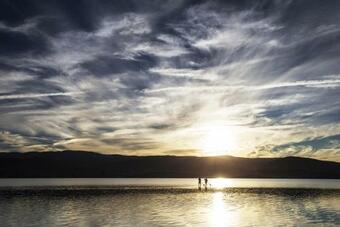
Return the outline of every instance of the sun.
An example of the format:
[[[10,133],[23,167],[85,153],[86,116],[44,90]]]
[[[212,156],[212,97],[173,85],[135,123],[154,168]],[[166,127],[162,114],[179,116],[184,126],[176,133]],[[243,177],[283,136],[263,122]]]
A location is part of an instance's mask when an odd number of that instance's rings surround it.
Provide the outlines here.
[[[207,129],[203,136],[202,143],[202,151],[207,155],[212,156],[225,155],[229,153],[234,150],[237,146],[237,139],[235,134],[235,130],[231,127],[225,127],[221,126],[219,127],[214,126],[216,127],[211,127]]]

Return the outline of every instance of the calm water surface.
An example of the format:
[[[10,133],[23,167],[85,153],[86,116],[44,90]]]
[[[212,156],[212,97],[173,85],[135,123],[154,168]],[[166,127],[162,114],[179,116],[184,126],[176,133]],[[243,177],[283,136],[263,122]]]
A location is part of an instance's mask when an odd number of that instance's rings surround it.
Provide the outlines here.
[[[0,226],[340,226],[340,180],[272,179],[210,179],[211,188],[206,192],[197,191],[197,179],[0,179]]]

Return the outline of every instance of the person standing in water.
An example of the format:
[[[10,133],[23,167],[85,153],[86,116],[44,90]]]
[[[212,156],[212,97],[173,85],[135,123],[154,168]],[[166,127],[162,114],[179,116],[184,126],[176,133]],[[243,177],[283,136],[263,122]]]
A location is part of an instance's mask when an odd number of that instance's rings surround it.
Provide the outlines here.
[[[201,178],[198,178],[198,190],[201,190]]]
[[[208,187],[208,179],[206,177],[204,180],[205,191],[207,191]]]

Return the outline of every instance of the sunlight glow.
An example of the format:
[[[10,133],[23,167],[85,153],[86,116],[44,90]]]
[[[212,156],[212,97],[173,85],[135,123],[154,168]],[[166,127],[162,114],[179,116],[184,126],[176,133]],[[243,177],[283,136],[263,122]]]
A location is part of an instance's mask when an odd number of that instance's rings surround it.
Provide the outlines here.
[[[223,198],[223,194],[222,192],[218,192],[213,194],[213,203],[211,215],[211,219],[214,226],[225,226],[226,224],[226,220],[225,216],[229,213],[226,212],[224,201]]]
[[[227,187],[231,187],[232,185],[232,181],[231,179],[223,178],[215,178],[210,180],[211,184],[211,187],[214,189],[222,189]]]
[[[222,193],[224,192],[214,192],[213,195],[212,200],[212,204],[210,216],[210,225],[208,226],[215,226],[213,227],[222,226],[235,226],[235,222],[236,222],[238,218],[235,212],[234,213],[232,207],[229,207],[227,202],[225,199],[225,194]]]
[[[218,127],[213,127],[209,128],[203,138],[202,143],[202,149],[205,154],[213,156],[224,155],[225,155],[234,150],[237,146],[237,138],[235,134],[235,129],[234,129],[230,127],[220,127],[216,126]]]

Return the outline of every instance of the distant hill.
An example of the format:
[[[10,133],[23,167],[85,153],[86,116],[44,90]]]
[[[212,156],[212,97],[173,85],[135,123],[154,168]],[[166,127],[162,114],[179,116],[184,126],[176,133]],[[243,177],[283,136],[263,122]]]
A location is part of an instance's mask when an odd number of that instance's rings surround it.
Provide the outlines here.
[[[45,152],[41,153],[37,152],[23,153],[0,153],[0,178],[69,178],[73,177],[86,178],[132,177],[177,177],[181,178],[190,177],[212,177],[267,178],[329,178],[340,179],[340,163],[297,157],[275,158],[242,158],[229,156],[211,157],[177,156],[137,156],[105,155],[91,152],[77,151],[63,151],[61,152]]]

